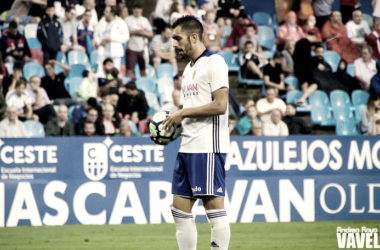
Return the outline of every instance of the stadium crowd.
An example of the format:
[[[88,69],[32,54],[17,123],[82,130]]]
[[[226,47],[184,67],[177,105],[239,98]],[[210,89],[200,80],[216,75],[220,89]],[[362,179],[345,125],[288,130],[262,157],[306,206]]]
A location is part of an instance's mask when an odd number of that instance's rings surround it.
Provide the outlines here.
[[[299,113],[310,114],[312,126],[336,126],[338,135],[342,126],[345,134],[360,134],[375,135],[380,134],[380,73],[376,73],[380,65],[380,0],[372,0],[373,16],[361,12],[357,0],[341,0],[341,12],[333,9],[331,0],[311,0],[312,13],[304,18],[291,9],[281,18],[264,13],[245,9],[239,1],[219,0],[176,1],[170,0],[158,0],[155,11],[148,18],[143,16],[143,5],[128,6],[124,0],[106,0],[96,4],[95,0],[33,0],[29,1],[15,0],[11,9],[2,15],[0,46],[0,119],[0,137],[59,136],[91,136],[104,135],[127,136],[141,136],[149,133],[148,122],[154,113],[161,110],[173,111],[181,108],[181,73],[172,44],[170,25],[183,15],[195,15],[203,22],[203,42],[208,49],[224,57],[232,74],[238,73],[239,87],[260,86],[263,90],[263,97],[255,102],[252,97],[237,98],[234,90],[230,89],[229,126],[231,135],[282,136],[313,133],[312,127],[299,117]]]

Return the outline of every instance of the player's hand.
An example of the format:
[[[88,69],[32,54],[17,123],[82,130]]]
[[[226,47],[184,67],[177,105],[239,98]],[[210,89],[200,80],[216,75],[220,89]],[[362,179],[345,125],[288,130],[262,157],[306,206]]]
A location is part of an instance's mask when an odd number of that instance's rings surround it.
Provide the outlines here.
[[[182,111],[183,110],[180,110],[172,112],[170,114],[162,123],[164,125],[164,129],[169,131],[170,130],[173,128],[176,129],[179,124],[181,124],[182,120],[183,120]]]
[[[169,143],[164,143],[160,140],[158,140],[151,135],[150,136],[151,140],[155,143],[161,145],[166,145]]]

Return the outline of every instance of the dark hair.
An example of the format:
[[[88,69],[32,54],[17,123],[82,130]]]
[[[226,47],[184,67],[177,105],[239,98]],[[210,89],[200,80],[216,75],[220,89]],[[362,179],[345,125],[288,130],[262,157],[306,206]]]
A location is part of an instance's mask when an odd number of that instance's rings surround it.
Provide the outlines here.
[[[65,8],[65,13],[68,13],[72,11],[73,9],[74,11],[74,7],[70,6],[69,6]]]
[[[326,49],[320,44],[315,47],[315,51],[318,49],[322,48],[324,50]]]
[[[371,46],[367,45],[363,45],[361,49],[361,51],[365,50],[366,48],[371,55],[373,52],[373,48]]]
[[[26,84],[27,84],[25,79],[24,78],[20,78],[16,83],[15,88],[20,87],[18,86],[24,85],[26,88]]]
[[[114,68],[111,69],[109,73],[116,79],[117,79],[119,74],[119,70],[118,69],[114,67]]]
[[[177,74],[173,77],[173,81],[176,80],[180,79],[179,78],[179,75]]]
[[[161,31],[161,33],[166,31],[166,29],[171,29],[171,26],[169,25],[164,25]]]
[[[46,10],[50,8],[55,8],[54,4],[52,3],[48,3],[48,4],[45,10]]]
[[[19,62],[15,62],[17,63],[14,63],[13,68],[13,70],[21,70],[22,72],[23,68],[23,64]]]
[[[169,15],[170,14],[171,15],[173,13],[178,11],[178,7],[179,3],[178,1],[174,1],[171,6],[170,11]]]
[[[135,90],[137,89],[136,83],[133,81],[129,81],[131,82],[128,82],[125,86],[126,89]]]
[[[96,108],[98,105],[97,104],[97,100],[93,97],[91,97],[87,100],[87,104],[92,107]]]
[[[254,24],[250,23],[251,24],[246,25],[246,29],[251,27],[252,28],[255,30],[256,30],[256,26]]]
[[[370,111],[370,109],[375,108],[377,107],[374,107],[374,102],[379,100],[379,97],[376,95],[370,95],[369,99],[368,97],[367,106],[367,110]]]
[[[83,79],[84,78],[88,77],[89,73],[89,70],[83,70],[82,75]]]
[[[95,110],[98,114],[98,109],[95,108],[95,107],[91,107],[86,111],[87,115],[91,110]]]
[[[236,120],[236,117],[233,115],[229,115],[228,119],[231,120]]]
[[[178,26],[181,26],[181,31],[186,32],[189,38],[192,33],[196,33],[198,36],[200,40],[202,40],[203,28],[203,26],[201,22],[195,17],[191,15],[187,15],[177,19],[172,26],[172,29],[174,29]]]
[[[2,54],[0,50],[0,74],[4,74],[4,63],[2,59]]]
[[[100,97],[102,98],[106,96],[110,96],[110,95],[109,91],[101,91]]]
[[[140,3],[136,3],[133,7],[133,9],[142,9],[143,8],[141,4]]]
[[[45,62],[44,67],[48,65],[52,67],[53,68],[54,68],[54,64],[52,63],[48,63],[50,62],[46,63]]]
[[[106,58],[103,62],[103,66],[107,64],[109,62],[113,63],[113,60],[109,58]]]
[[[11,21],[9,24],[9,28],[16,29],[18,28],[18,25],[16,21]]]
[[[117,10],[115,6],[108,6],[106,7],[110,7],[110,11],[115,17],[117,14]]]
[[[267,87],[266,90],[267,93],[269,90],[275,90],[275,88],[270,86],[271,87]]]
[[[283,58],[283,56],[281,52],[277,51],[276,51],[273,56],[273,59],[279,59]]]
[[[247,16],[246,12],[242,11],[241,10],[238,16],[238,18],[248,19],[246,18],[248,18],[248,14]]]
[[[87,120],[84,122],[84,126],[85,128],[86,124],[92,124],[95,128],[95,123]]]
[[[253,45],[253,42],[251,41],[247,41],[246,43],[245,41],[244,47],[246,47],[248,45]]]

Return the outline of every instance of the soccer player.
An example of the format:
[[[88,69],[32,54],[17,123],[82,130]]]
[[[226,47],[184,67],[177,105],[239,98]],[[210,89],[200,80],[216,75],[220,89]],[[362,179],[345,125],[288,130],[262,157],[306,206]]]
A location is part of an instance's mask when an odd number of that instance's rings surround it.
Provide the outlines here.
[[[223,250],[228,249],[230,237],[230,229],[224,206],[225,184],[225,160],[229,147],[228,108],[228,66],[222,57],[207,50],[202,42],[203,27],[199,20],[193,16],[185,16],[178,19],[173,25],[173,45],[177,53],[184,59],[191,59],[184,71],[182,78],[183,109],[171,113],[163,122],[167,130],[175,128],[181,123],[183,128],[181,144],[174,168],[172,187],[173,198],[172,213],[175,221],[177,242],[180,250],[195,250],[197,245],[197,229],[191,212],[196,199],[202,199],[211,228],[211,249]],[[163,144],[160,140],[155,143]]]

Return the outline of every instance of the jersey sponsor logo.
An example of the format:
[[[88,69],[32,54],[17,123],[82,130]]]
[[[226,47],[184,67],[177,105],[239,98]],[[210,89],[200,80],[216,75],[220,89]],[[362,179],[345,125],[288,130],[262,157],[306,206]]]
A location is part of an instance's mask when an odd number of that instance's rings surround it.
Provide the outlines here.
[[[194,95],[198,95],[198,84],[196,83],[194,84],[190,84],[182,87],[182,91],[184,95],[184,97]]]

